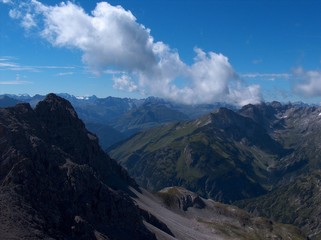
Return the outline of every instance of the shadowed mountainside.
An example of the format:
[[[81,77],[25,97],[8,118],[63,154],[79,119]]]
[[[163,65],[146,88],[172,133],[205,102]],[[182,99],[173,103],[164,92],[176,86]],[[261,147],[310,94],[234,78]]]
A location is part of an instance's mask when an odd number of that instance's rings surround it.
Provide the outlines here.
[[[128,176],[126,171],[104,153],[99,146],[97,137],[85,129],[83,122],[79,120],[75,111],[69,102],[53,94],[49,94],[44,101],[39,102],[34,110],[27,104],[19,104],[13,108],[0,109],[0,148],[1,152],[0,185],[0,235],[2,239],[128,239],[128,235],[133,239],[155,239],[154,235],[144,227],[140,212],[128,195],[128,185],[137,188],[136,183]]]
[[[153,191],[157,191],[167,186],[179,185],[184,186],[204,196],[220,201],[227,202],[258,196],[266,193],[270,184],[270,172],[266,169],[289,151],[285,149],[267,133],[263,127],[250,119],[225,108],[221,108],[215,112],[204,116],[196,120],[166,125],[138,134],[111,150],[110,154],[124,165],[132,176],[143,186]]]

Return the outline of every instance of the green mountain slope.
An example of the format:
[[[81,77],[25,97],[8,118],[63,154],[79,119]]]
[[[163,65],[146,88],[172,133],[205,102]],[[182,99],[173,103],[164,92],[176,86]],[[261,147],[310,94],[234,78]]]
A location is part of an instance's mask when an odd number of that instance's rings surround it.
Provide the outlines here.
[[[266,133],[265,129],[251,119],[240,115],[228,109],[222,108],[217,111],[196,120],[166,125],[138,134],[110,151],[111,156],[119,160],[128,170],[131,175],[143,186],[155,191],[167,186],[178,185],[184,186],[202,195],[219,201],[228,202],[261,195],[270,187],[270,173],[267,169],[271,166],[276,165],[277,160],[284,156],[288,151],[282,148],[280,144],[274,140]]]
[[[251,212],[271,218],[276,221],[279,221],[284,223],[293,224],[299,227],[307,234],[308,234],[310,239],[321,239],[321,225],[320,221],[321,209],[321,170],[316,170],[308,175],[299,177],[294,182],[279,188],[266,195],[251,200],[241,201],[236,204]]]
[[[269,104],[249,105],[245,106],[236,112],[222,108],[215,112],[192,121],[184,122],[162,126],[139,134],[112,149],[111,154],[123,164],[133,176],[144,186],[157,192],[160,188],[177,185],[182,186],[203,196],[228,203],[238,201],[239,206],[281,222],[294,224],[302,228],[304,232],[313,239],[320,239],[321,226],[318,219],[320,215],[320,187],[321,147],[319,143],[321,134],[321,108],[299,104],[290,104],[284,105],[274,102]]]

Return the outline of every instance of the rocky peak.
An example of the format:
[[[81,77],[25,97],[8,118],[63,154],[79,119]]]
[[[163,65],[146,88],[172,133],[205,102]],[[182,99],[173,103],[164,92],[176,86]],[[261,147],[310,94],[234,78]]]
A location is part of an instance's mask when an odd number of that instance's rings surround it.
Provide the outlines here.
[[[49,94],[43,101],[39,102],[34,110],[27,104],[19,104],[15,107],[5,108],[0,108],[0,176],[0,235],[2,239],[128,239],[128,235],[135,239],[155,239],[154,235],[144,227],[139,210],[127,194],[130,186],[137,187],[136,183],[128,176],[127,172],[105,153],[99,146],[96,136],[86,130],[82,122],[69,102],[53,94]]]
[[[35,110],[38,116],[44,121],[48,124],[53,124],[53,123],[57,124],[57,126],[64,124],[70,125],[75,126],[73,125],[84,127],[84,125],[80,119],[78,117],[76,112],[70,103],[66,100],[52,93],[48,94],[44,100],[39,102],[36,107]]]
[[[44,100],[38,103],[35,109],[35,113],[41,122],[44,129],[50,137],[50,141],[55,145],[60,147],[63,151],[75,156],[77,162],[82,163],[87,163],[96,154],[102,155],[98,145],[98,140],[94,135],[87,131],[83,122],[78,118],[77,114],[71,104],[66,100],[54,94],[48,94]]]
[[[212,121],[211,119],[212,125],[212,126],[223,131],[229,136],[236,140],[240,140],[241,137],[246,137],[250,138],[257,134],[257,132],[263,133],[262,132],[262,128],[255,122],[253,120],[238,114],[235,112],[231,110],[224,108],[220,108],[216,113],[212,113],[211,115]]]
[[[249,104],[240,109],[239,113],[243,116],[250,118],[256,122],[257,123],[268,127],[269,123],[268,122],[276,119],[275,114],[276,116],[277,110],[280,106],[278,102],[274,102],[270,105],[263,103],[257,105]]]
[[[229,109],[225,108],[219,108],[213,113],[211,113],[211,121],[213,125],[219,128],[224,129],[228,128],[232,125],[239,124],[243,122],[242,119],[242,117],[237,114],[233,111]]]

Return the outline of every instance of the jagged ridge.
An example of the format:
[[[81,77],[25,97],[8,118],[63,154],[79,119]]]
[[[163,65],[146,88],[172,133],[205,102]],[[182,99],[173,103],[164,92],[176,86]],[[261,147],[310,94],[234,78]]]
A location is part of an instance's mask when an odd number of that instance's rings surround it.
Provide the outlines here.
[[[4,239],[128,239],[129,235],[133,239],[155,239],[154,235],[144,227],[139,210],[125,191],[129,193],[128,186],[137,187],[136,183],[130,178],[124,169],[106,155],[100,148],[96,136],[86,130],[82,122],[69,102],[53,94],[49,95],[33,109],[27,104],[20,104],[15,107],[0,110],[0,150],[1,154],[0,165],[0,204],[1,208],[0,219],[0,236]]]

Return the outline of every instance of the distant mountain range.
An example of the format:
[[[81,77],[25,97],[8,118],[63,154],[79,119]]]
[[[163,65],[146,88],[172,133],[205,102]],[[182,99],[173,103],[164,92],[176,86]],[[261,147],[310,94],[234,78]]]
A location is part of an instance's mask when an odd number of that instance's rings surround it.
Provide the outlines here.
[[[234,106],[222,103],[210,104],[205,104],[194,106],[173,103],[159,98],[151,97],[144,99],[116,98],[116,97],[99,98],[95,96],[78,97],[64,93],[58,95],[71,102],[80,117],[89,129],[99,137],[101,146],[105,149],[118,142],[140,131],[166,123],[184,120],[192,119],[207,113],[223,106],[233,107]],[[7,94],[5,95],[0,95],[0,107],[13,106],[19,102],[27,102],[33,107],[46,96],[36,95],[32,97],[28,95],[17,95]]]
[[[15,106],[17,104],[23,102],[21,101],[20,101],[14,98],[12,98],[6,95],[1,95],[0,98],[0,107],[4,107]]]
[[[0,108],[0,210],[0,239],[32,239],[85,240],[89,239],[102,240],[150,240],[157,239],[168,240],[179,239],[183,240],[204,239],[306,239],[303,233],[296,227],[275,222],[263,217],[259,217],[233,206],[223,204],[202,198],[197,194],[180,187],[168,187],[154,194],[142,189],[115,160],[111,159],[99,146],[97,137],[86,129],[72,105],[66,100],[54,94],[49,94],[33,108],[27,103],[20,103],[12,107]],[[218,112],[224,111],[229,117],[232,113],[225,109]]]

